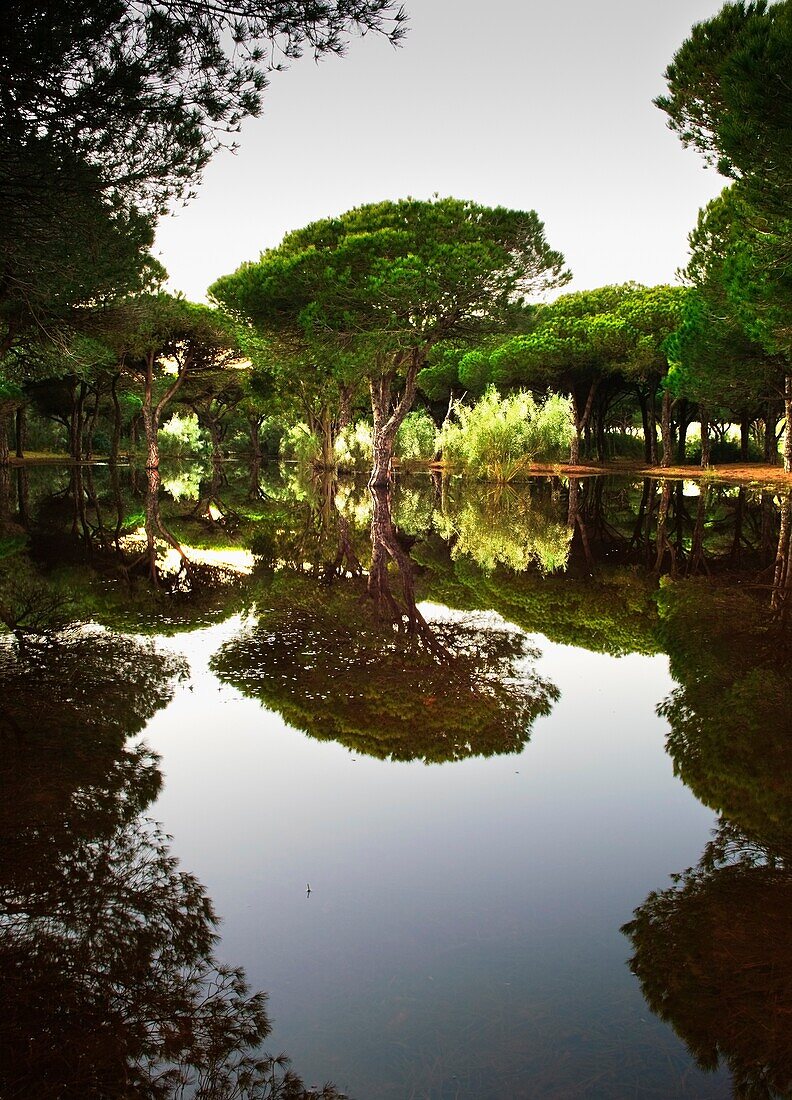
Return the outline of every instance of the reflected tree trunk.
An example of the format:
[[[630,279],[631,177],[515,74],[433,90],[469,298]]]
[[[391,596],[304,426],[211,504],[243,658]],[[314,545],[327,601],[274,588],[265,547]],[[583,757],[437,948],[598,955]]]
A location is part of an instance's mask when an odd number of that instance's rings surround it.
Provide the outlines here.
[[[743,524],[745,505],[745,487],[740,487],[737,497],[734,515],[734,530],[731,550],[729,557],[732,564],[735,565],[739,563],[741,556],[743,537]]]
[[[161,538],[176,551],[180,559],[180,568],[178,574],[171,581],[168,587],[173,588],[178,584],[182,575],[186,575],[191,587],[196,587],[196,577],[191,564],[181,545],[165,525],[160,514],[160,471],[155,467],[147,469],[147,478],[145,507],[146,557],[147,571],[152,582],[158,587],[162,587],[162,578],[157,559],[157,537]]]
[[[655,573],[659,574],[663,567],[667,555],[670,561],[670,572],[673,577],[676,573],[676,555],[674,546],[668,536],[668,523],[672,489],[671,482],[666,478],[662,483],[657,521],[656,554],[654,569]]]
[[[695,523],[693,531],[690,558],[688,564],[688,573],[698,572],[702,567],[709,572],[704,555],[704,541],[705,523],[710,490],[710,485],[701,485]]]
[[[390,493],[385,489],[372,487],[373,512],[371,530],[372,555],[366,594],[373,600],[378,615],[392,624],[398,631],[416,637],[437,659],[444,659],[447,655],[444,647],[440,645],[417,606],[415,594],[415,580],[411,561],[408,553],[400,543],[392,518]],[[388,566],[391,561],[396,565],[401,585],[401,602],[394,596]]]
[[[21,466],[16,470],[17,482],[17,494],[19,521],[23,528],[28,530],[30,526],[29,495],[29,473],[27,467]]]
[[[784,413],[784,468],[785,472],[792,472],[792,374],[787,374],[785,380]]]
[[[786,494],[781,501],[781,522],[776,554],[771,601],[771,608],[780,617],[784,623],[788,622],[792,600],[792,494]]]

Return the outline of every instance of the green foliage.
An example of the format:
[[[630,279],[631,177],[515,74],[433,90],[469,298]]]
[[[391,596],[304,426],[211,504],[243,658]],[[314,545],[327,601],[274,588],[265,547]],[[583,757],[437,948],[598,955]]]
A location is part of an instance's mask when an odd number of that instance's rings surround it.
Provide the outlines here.
[[[436,455],[438,444],[438,432],[435,424],[430,415],[421,409],[408,414],[397,431],[394,450],[396,455],[404,465],[431,461]]]
[[[444,460],[459,463],[476,476],[506,483],[526,473],[531,463],[537,460],[551,461],[560,458],[573,436],[569,401],[557,395],[548,395],[543,402],[537,403],[529,392],[520,391],[502,398],[493,386],[474,406],[457,404],[454,409],[456,420],[448,420],[443,428],[441,441]]]
[[[792,54],[792,4],[787,0],[772,4],[762,0],[750,3],[740,0],[726,4],[714,17],[696,25],[667,68],[668,93],[654,101],[668,116],[668,126],[677,132],[685,145],[693,145],[726,176],[740,180],[748,200],[764,213],[788,218],[792,200],[792,145],[789,140],[792,115],[792,87],[789,81],[789,59]]]

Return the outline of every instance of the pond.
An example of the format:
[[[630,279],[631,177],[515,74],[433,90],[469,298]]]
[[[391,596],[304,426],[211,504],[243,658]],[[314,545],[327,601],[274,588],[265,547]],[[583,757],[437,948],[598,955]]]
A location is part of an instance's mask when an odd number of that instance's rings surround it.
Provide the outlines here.
[[[226,467],[161,471],[45,467],[14,471],[1,494],[0,612],[9,632],[0,639],[3,741],[0,1094],[11,1097],[290,1095],[268,1085],[282,1069],[247,1058],[269,1022],[264,1052],[286,1051],[308,1087],[328,1081],[356,1100],[487,1098],[787,1096],[792,1086],[792,816],[792,675],[789,670],[789,499],[762,488],[621,479],[544,479],[498,488],[446,477],[404,473],[390,495],[341,479],[309,480],[292,469]]]

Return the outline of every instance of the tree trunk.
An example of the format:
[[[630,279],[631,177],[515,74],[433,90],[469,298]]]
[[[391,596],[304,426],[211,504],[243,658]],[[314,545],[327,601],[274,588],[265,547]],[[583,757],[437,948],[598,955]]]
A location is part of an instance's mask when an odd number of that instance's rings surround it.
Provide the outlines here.
[[[683,399],[680,403],[679,423],[679,427],[677,443],[677,461],[679,465],[684,465],[686,454],[685,449],[687,433],[689,422],[688,416],[689,412],[689,404],[687,399]]]
[[[117,373],[113,378],[111,385],[111,397],[113,405],[113,429],[110,452],[109,456],[111,464],[117,463],[119,454],[122,423],[121,409],[117,391],[117,384],[120,376]]]
[[[15,423],[16,447],[16,457],[20,459],[24,457],[24,453],[26,441],[26,409],[24,405],[20,405],[16,410]]]
[[[710,445],[709,418],[706,406],[702,404],[700,408],[701,449],[701,455],[700,464],[702,468],[707,468],[710,464]]]
[[[778,453],[776,429],[777,419],[775,403],[769,400],[766,404],[764,420],[764,461],[771,466],[777,464]]]
[[[399,427],[412,406],[415,395],[417,374],[422,364],[422,359],[417,349],[413,349],[408,355],[403,393],[392,409],[392,386],[395,371],[391,370],[370,381],[370,389],[373,417],[373,458],[372,471],[368,484],[371,489],[388,488],[392,480],[392,461],[396,434]]]
[[[584,432],[588,435],[588,429],[593,403],[597,388],[597,380],[591,382],[582,418],[579,414],[579,407],[575,390],[571,390],[572,407],[575,430],[575,435],[570,446],[570,465],[579,465],[581,438]]]
[[[207,424],[210,435],[212,450],[212,462],[215,467],[219,466],[222,460],[221,445],[221,435],[218,421],[214,418],[209,418]]]
[[[143,402],[141,411],[145,434],[147,451],[146,456],[146,469],[150,471],[158,470],[159,464],[158,434],[159,424],[159,413],[163,403],[162,401],[153,407],[154,355],[149,352],[147,359]]]
[[[70,396],[71,402],[69,426],[69,452],[72,459],[79,460],[79,422],[78,409],[77,386],[76,380],[72,378],[70,381]]]
[[[576,396],[572,391],[572,405],[574,433],[570,445],[570,465],[575,466],[579,465],[581,436]]]
[[[156,470],[159,466],[158,433],[158,426],[156,414],[156,410],[149,405],[143,404],[142,416],[146,440],[146,470]]]
[[[324,407],[318,422],[321,450],[321,469],[328,471],[335,469],[335,457],[333,425],[333,419],[329,409]]]
[[[667,468],[671,466],[672,462],[672,445],[671,422],[672,401],[670,392],[666,389],[663,394],[661,416],[661,431],[663,446],[663,452],[661,462],[662,467]]]
[[[650,438],[648,408],[646,399],[639,389],[637,391],[637,398],[641,412],[642,424],[644,439],[644,459],[647,464],[651,464],[652,460],[652,454]]]
[[[341,432],[351,425],[352,419],[351,391],[349,387],[341,385],[339,388],[339,406],[338,431]]]
[[[784,470],[788,473],[792,472],[792,374],[788,374],[785,379],[784,416],[785,414],[784,440]]]
[[[93,437],[95,433],[99,410],[99,396],[97,392],[95,403],[88,424],[86,436],[86,456],[88,460],[92,460],[93,456]]]
[[[658,465],[657,426],[656,399],[657,381],[654,377],[650,381],[650,389],[648,409],[649,433],[649,449],[650,461],[652,465]]]
[[[742,417],[740,424],[740,459],[744,462],[748,460],[749,452],[750,420],[746,417]]]
[[[260,437],[261,419],[258,415],[251,415],[247,417],[251,446],[251,455],[256,463],[260,463],[262,456]]]
[[[10,457],[8,439],[8,411],[4,409],[0,409],[0,466],[7,467],[10,461]]]

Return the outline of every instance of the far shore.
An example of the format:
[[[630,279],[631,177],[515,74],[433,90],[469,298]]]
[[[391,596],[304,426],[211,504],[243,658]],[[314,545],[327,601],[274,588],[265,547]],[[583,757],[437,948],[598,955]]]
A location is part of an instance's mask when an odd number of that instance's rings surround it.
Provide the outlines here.
[[[527,477],[570,476],[583,477],[606,476],[618,476],[697,481],[708,481],[741,485],[745,484],[792,489],[792,473],[786,473],[781,465],[775,466],[763,463],[735,463],[715,465],[704,468],[697,465],[674,465],[667,467],[652,466],[626,459],[613,459],[603,462],[587,462],[575,466],[565,463],[533,463],[526,473]],[[90,466],[110,464],[108,456],[96,456],[92,459],[76,462],[65,454],[30,452],[22,458],[9,455],[9,466],[16,467],[48,465]],[[426,470],[451,474],[458,471],[454,466],[440,462],[430,462],[402,467],[411,471]],[[123,465],[133,461],[133,456],[124,453],[118,457],[117,464]],[[241,454],[226,456],[226,461],[249,459],[251,455]],[[163,465],[173,456],[163,456]],[[400,466],[397,459],[394,466]]]

